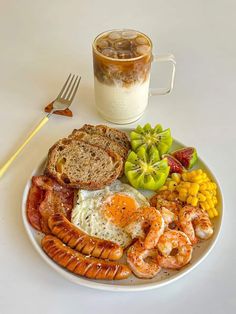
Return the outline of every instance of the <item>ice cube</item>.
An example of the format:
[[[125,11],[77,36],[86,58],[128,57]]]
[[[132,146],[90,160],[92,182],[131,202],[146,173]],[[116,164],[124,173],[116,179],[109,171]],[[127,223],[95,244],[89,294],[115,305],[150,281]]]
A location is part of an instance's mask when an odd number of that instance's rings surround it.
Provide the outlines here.
[[[112,40],[117,40],[121,38],[121,34],[118,32],[111,32],[108,36],[109,39]]]
[[[137,32],[133,31],[123,31],[122,34],[121,33],[123,39],[133,39],[137,37]]]
[[[127,50],[121,50],[119,51],[118,52],[118,58],[121,59],[128,59],[133,58],[133,55],[131,51]]]
[[[127,40],[117,40],[114,44],[115,49],[118,50],[130,50],[130,46],[131,46],[129,41]]]
[[[105,56],[112,58],[116,58],[117,56],[116,51],[112,48],[106,48],[102,50],[101,53]]]
[[[135,40],[138,45],[144,45],[148,44],[148,40],[144,37],[142,36],[140,36],[135,39]]]
[[[151,49],[152,48],[148,45],[140,45],[138,46],[137,46],[136,50],[139,55],[144,55],[149,53]]]
[[[101,40],[98,40],[96,44],[97,48],[102,49],[109,47],[109,42],[108,41],[104,39],[99,39]]]

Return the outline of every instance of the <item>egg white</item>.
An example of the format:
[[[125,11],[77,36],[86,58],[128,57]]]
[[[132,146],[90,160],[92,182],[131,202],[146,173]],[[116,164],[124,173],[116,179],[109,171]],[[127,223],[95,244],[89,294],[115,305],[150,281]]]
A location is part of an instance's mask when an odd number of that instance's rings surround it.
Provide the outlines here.
[[[103,189],[94,191],[82,190],[78,190],[78,198],[77,203],[72,212],[71,220],[73,224],[74,224],[88,234],[92,236],[98,237],[102,239],[110,240],[119,244],[124,248],[130,245],[132,239],[129,233],[120,227],[117,226],[113,223],[104,217],[101,212],[101,208],[105,201],[110,197],[116,193],[121,193],[130,197],[134,199],[138,207],[144,206],[148,206],[149,203],[145,197],[138,191],[134,188],[117,180],[109,186],[108,186]]]

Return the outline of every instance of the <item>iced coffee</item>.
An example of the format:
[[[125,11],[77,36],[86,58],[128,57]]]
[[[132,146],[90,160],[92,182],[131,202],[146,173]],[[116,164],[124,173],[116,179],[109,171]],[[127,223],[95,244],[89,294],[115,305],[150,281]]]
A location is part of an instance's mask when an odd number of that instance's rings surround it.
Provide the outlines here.
[[[138,119],[143,113],[147,105],[148,101],[150,74],[150,70],[152,58],[152,44],[150,39],[145,35],[137,31],[129,30],[115,30],[103,33],[96,38],[93,45],[94,79],[95,97],[96,105],[99,112],[105,119],[114,123],[122,124],[132,122]]]

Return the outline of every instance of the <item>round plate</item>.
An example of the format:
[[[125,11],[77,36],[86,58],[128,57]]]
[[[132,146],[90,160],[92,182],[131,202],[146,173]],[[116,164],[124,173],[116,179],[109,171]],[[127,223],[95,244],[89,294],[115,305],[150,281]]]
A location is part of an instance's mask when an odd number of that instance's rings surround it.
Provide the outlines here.
[[[161,287],[170,283],[184,276],[196,267],[207,256],[214,246],[219,235],[223,213],[223,200],[221,190],[216,178],[204,162],[199,158],[197,163],[194,168],[202,168],[217,185],[218,191],[218,204],[217,208],[220,215],[212,220],[214,227],[214,234],[209,240],[203,241],[194,246],[193,254],[190,263],[178,271],[174,270],[163,270],[155,277],[151,279],[141,279],[137,278],[133,275],[127,279],[123,280],[109,281],[93,280],[78,276],[70,272],[58,265],[46,255],[42,249],[40,244],[43,234],[33,229],[28,221],[26,213],[26,204],[28,192],[31,185],[31,177],[34,175],[39,175],[43,173],[43,171],[46,159],[34,170],[26,185],[23,195],[22,206],[22,212],[23,222],[28,235],[34,247],[41,257],[56,271],[69,280],[77,284],[97,289],[113,291],[142,291]],[[179,141],[173,140],[172,150],[174,150],[184,146]]]

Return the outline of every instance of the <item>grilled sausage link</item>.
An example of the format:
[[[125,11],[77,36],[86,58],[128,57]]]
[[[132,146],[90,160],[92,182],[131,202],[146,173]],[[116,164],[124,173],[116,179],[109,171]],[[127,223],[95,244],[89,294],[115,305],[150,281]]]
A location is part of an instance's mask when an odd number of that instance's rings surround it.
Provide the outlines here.
[[[53,259],[56,263],[70,271],[78,275],[84,276],[88,278],[94,279],[111,280],[115,280],[124,279],[130,276],[131,272],[127,265],[116,263],[118,262],[107,261],[100,259],[85,256],[67,246],[57,238],[51,235],[46,235],[42,240],[41,244],[43,249],[48,256]]]
[[[78,228],[71,223],[64,215],[58,213],[53,215],[49,218],[48,223],[50,229],[53,235],[57,236],[62,242],[66,244],[73,249],[86,255],[90,255],[94,257],[105,259],[116,260],[120,259],[123,254],[123,249],[117,244],[108,240],[104,240],[94,237],[88,235]]]

